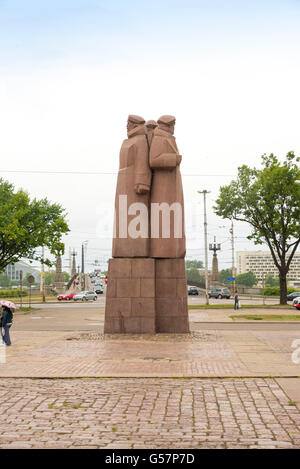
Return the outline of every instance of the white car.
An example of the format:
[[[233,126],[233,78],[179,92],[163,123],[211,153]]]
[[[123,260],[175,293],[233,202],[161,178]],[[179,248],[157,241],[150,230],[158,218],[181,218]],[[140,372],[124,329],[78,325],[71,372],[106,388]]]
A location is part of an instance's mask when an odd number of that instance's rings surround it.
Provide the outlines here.
[[[300,297],[295,297],[297,298],[294,298],[292,305],[294,307],[296,307],[296,305],[300,304]]]
[[[83,291],[78,294],[76,294],[73,298],[74,301],[85,301],[92,300],[96,301],[97,299],[97,294],[93,291]]]

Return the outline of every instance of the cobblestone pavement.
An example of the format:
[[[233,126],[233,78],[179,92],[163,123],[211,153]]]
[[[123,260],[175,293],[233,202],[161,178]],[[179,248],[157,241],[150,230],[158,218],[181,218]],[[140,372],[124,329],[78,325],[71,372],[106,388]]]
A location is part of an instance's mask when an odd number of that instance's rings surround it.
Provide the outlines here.
[[[178,448],[300,448],[300,412],[274,379],[253,378],[237,379],[107,379],[23,379],[1,378],[0,383],[0,448]]]

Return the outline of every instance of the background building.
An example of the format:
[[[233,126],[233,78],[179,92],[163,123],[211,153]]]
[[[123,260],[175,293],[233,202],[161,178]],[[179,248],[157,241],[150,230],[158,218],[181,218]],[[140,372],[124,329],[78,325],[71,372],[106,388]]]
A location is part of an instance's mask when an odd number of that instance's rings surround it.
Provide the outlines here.
[[[279,273],[274,263],[271,253],[268,251],[237,251],[237,274],[240,274],[252,271],[258,279],[260,284],[262,283],[263,276],[271,275],[275,278],[278,278]],[[289,285],[296,287],[300,287],[300,254],[298,251],[294,256],[294,257],[291,263],[290,269],[287,277]]]
[[[34,276],[35,280],[35,282],[39,283],[40,281],[41,272],[36,268],[29,264],[23,261],[16,262],[18,263],[8,265],[5,269],[4,273],[13,281],[19,281],[20,279],[20,271],[24,272],[23,273],[23,279],[25,279],[27,273],[28,273]]]

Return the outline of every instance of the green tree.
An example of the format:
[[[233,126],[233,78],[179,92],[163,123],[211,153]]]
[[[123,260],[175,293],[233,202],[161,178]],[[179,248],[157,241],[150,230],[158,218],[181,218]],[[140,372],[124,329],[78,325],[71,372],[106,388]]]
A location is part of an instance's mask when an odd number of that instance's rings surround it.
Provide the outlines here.
[[[35,279],[33,283],[30,283],[29,281],[29,277],[33,274],[28,273],[25,276],[24,280],[23,278],[23,285],[30,286],[30,285],[32,286],[36,284],[36,283]]]
[[[268,286],[270,287],[279,286],[279,280],[278,276],[277,278],[272,277],[272,275],[267,275],[269,276],[266,276],[265,280],[265,284],[266,288]]]
[[[53,285],[55,278],[56,270],[49,270],[45,272],[45,285]],[[70,279],[70,274],[67,272],[63,271],[62,273],[64,278],[64,282],[67,283]]]
[[[12,283],[9,277],[8,276],[8,275],[2,273],[1,275],[0,273],[0,286],[3,287],[8,287],[12,285]]]
[[[47,247],[52,255],[57,255],[64,252],[64,246],[61,240],[63,234],[67,233],[69,230],[65,217],[65,211],[59,204],[51,203],[45,198],[40,200],[34,199],[30,200],[29,194],[22,190],[14,191],[13,185],[6,181],[0,178],[0,273],[9,264],[17,263],[21,258],[26,258],[39,261],[42,261],[42,255],[38,253],[38,249],[42,246]],[[52,262],[46,257],[44,261],[46,265],[51,266]]]
[[[287,304],[287,275],[291,262],[300,242],[300,186],[294,182],[300,178],[300,173],[298,165],[299,159],[290,151],[282,164],[274,154],[262,155],[262,169],[251,168],[245,165],[238,168],[238,177],[228,185],[220,188],[219,197],[216,202],[215,210],[216,214],[226,219],[232,219],[249,223],[252,228],[252,232],[248,239],[253,240],[256,245],[266,243],[272,255],[273,260],[279,272],[280,286],[280,304]]]
[[[186,269],[186,276],[187,282],[192,282],[202,286],[204,286],[204,280],[202,276],[200,274],[198,269],[196,268]]]
[[[196,268],[197,269],[202,269],[203,267],[203,262],[199,260],[193,259],[195,260],[186,260],[186,269]]]
[[[236,278],[236,284],[252,287],[253,285],[257,285],[258,280],[257,279],[255,275],[252,271],[250,271],[245,273],[237,275]]]
[[[231,284],[231,282],[227,280],[228,278],[232,277],[232,269],[228,268],[229,269],[224,269],[220,271],[219,272],[219,279],[221,283],[226,284]]]
[[[44,277],[45,281],[45,285],[47,285],[48,286],[53,284],[55,275],[55,270],[49,270],[45,272]]]
[[[70,274],[67,272],[63,271],[62,274],[63,272],[64,282],[67,283],[68,283],[70,279]]]

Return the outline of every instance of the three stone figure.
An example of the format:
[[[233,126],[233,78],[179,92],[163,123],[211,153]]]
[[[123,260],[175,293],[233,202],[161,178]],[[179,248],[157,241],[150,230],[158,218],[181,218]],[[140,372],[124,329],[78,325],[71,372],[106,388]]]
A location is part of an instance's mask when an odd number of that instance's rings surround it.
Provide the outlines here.
[[[148,333],[163,332],[184,333],[189,331],[187,308],[187,298],[184,259],[185,255],[184,206],[180,167],[181,159],[174,136],[175,117],[168,115],[161,116],[156,122],[152,120],[146,122],[141,116],[129,115],[127,125],[127,139],[123,141],[121,149],[115,203],[115,218],[112,257],[109,262],[107,296],[104,332],[109,333]]]

